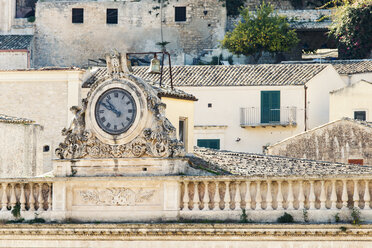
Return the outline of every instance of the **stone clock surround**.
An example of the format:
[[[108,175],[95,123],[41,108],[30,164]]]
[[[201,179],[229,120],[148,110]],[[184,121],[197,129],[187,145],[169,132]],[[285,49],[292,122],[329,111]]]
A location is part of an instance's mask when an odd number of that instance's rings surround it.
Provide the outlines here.
[[[99,140],[104,143],[114,145],[119,145],[128,143],[138,136],[139,136],[141,131],[149,124],[149,116],[146,102],[146,98],[139,87],[130,81],[123,79],[108,79],[101,84],[92,92],[91,99],[88,103],[86,117],[86,125]],[[95,118],[95,107],[98,100],[101,95],[108,90],[115,88],[119,88],[127,91],[133,98],[137,107],[136,110],[137,111],[135,120],[129,129],[123,133],[119,135],[112,135],[107,133],[100,128]]]

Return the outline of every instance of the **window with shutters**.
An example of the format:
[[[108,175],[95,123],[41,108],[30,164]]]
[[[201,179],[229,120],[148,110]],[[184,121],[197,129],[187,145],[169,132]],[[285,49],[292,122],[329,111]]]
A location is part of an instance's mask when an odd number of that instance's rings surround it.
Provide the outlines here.
[[[186,20],[186,7],[175,7],[175,22],[185,22]]]
[[[84,9],[82,8],[73,8],[72,11],[72,23],[83,23],[84,19]]]
[[[220,139],[198,139],[197,142],[197,146],[202,147],[216,149],[220,149]]]
[[[261,91],[261,123],[279,123],[280,121],[280,91]]]
[[[106,22],[108,24],[117,24],[118,22],[118,9],[107,9]]]

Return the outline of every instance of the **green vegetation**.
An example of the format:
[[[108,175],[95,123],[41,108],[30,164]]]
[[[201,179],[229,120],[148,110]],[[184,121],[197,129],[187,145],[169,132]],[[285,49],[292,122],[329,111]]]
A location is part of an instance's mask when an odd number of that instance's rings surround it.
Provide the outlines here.
[[[303,209],[303,216],[304,222],[307,222],[305,223],[309,222],[308,212],[307,209]]]
[[[244,209],[242,209],[242,213],[240,217],[240,222],[243,223],[248,223],[249,221],[248,222],[248,217],[246,213],[246,210]]]
[[[339,58],[348,59],[362,59],[368,57],[372,49],[372,1],[368,0],[358,0],[351,4],[349,1],[344,1],[343,5],[337,8],[331,29],[330,34],[332,36],[337,40],[339,52]]]
[[[251,12],[248,8],[242,9],[240,13],[244,21],[239,21],[232,32],[227,32],[224,38],[221,42],[222,47],[227,49],[234,54],[248,56],[252,55],[256,63],[257,63],[263,52],[269,52],[273,54],[280,52],[284,52],[289,50],[297,44],[299,40],[294,30],[291,29],[285,17],[278,16],[274,11],[273,5],[263,3],[263,4],[258,7],[255,12]]]
[[[339,213],[336,213],[334,217],[335,218],[335,222],[338,223],[340,222],[340,218]]]
[[[277,222],[280,223],[293,223],[294,221],[293,216],[285,212],[282,216],[277,219]]]
[[[11,211],[12,215],[17,219],[19,219],[21,215],[20,209],[21,211],[21,207],[19,202],[18,201]]]
[[[351,215],[352,221],[350,222],[354,225],[359,225],[361,222],[361,213],[359,209],[355,207],[354,206],[351,210]]]

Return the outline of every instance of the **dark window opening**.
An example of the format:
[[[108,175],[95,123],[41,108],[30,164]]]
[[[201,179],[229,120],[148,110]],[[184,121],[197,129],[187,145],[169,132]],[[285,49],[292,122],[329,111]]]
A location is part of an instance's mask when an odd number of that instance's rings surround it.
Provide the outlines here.
[[[43,152],[49,152],[50,148],[48,145],[45,145],[43,148]]]
[[[107,24],[117,24],[118,22],[118,9],[107,9],[107,11],[106,20]]]
[[[208,108],[211,108],[212,107],[212,103],[208,103]]]
[[[366,119],[366,111],[354,111],[354,119],[356,120],[365,121]]]
[[[185,145],[185,120],[179,120],[179,140],[183,142]]]
[[[16,0],[16,18],[23,18],[34,17],[35,15],[35,5],[37,1],[38,0]]]
[[[175,22],[182,22],[186,21],[186,7],[175,7]]]
[[[84,9],[82,8],[73,8],[72,11],[72,23],[83,23],[84,17]]]
[[[202,147],[216,149],[220,149],[220,140],[218,139],[198,139],[197,141],[197,145],[198,147]]]

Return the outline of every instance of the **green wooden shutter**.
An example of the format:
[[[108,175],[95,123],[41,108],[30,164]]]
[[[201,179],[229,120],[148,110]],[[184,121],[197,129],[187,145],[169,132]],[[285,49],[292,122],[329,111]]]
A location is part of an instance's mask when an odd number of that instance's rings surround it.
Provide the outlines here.
[[[280,91],[261,91],[261,123],[281,122],[280,121]]]
[[[218,139],[198,139],[197,142],[197,146],[202,147],[216,149],[220,149],[220,140]]]

